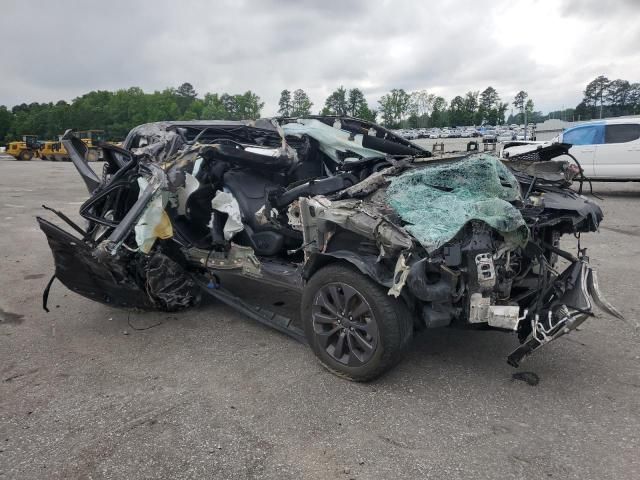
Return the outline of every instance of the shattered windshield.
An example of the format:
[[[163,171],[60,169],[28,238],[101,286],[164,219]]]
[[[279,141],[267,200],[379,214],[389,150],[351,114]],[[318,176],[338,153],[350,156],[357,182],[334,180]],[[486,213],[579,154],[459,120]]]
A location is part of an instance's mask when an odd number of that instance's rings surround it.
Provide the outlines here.
[[[524,245],[528,237],[528,231],[521,213],[510,202],[521,200],[519,184],[515,177],[497,158],[486,155],[475,155],[457,162],[431,166],[407,172],[391,180],[387,193],[389,203],[407,224],[406,229],[429,251],[433,251],[452,239],[465,224],[473,219],[483,221],[498,231],[507,240],[515,245]]]

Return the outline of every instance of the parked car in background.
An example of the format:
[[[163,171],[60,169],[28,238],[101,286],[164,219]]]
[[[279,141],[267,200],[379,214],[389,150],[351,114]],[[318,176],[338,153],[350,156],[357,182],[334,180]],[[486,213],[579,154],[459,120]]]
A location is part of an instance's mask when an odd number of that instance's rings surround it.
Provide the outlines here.
[[[491,129],[487,129],[482,132],[482,139],[484,143],[491,143],[496,142],[497,138],[497,133],[496,131]]]
[[[402,135],[404,139],[413,140],[419,138],[419,136],[416,130],[408,129],[409,130],[404,130]]]
[[[463,138],[470,138],[478,136],[478,132],[475,129],[471,128],[467,128],[462,131],[461,136]]]
[[[549,142],[533,142],[505,147],[502,153],[503,158],[532,151],[556,143],[564,143],[572,145],[569,152],[580,165],[586,177],[594,180],[629,181],[640,181],[640,117],[629,118],[615,118],[585,123],[568,129]],[[561,160],[568,160],[568,157],[560,157]]]
[[[515,140],[515,136],[514,132],[510,130],[506,130],[499,133],[496,137],[496,141],[500,142],[511,141]]]

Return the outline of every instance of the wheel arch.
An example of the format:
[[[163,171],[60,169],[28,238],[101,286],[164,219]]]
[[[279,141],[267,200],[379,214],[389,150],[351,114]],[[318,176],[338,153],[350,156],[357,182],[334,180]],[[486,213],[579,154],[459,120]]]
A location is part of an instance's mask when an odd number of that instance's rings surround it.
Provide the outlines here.
[[[306,283],[318,270],[330,264],[341,264],[347,266],[355,267],[359,271],[373,280],[380,285],[385,287],[390,288],[392,284],[392,278],[385,279],[379,275],[370,265],[365,257],[352,252],[339,251],[327,253],[313,253],[306,262],[303,269],[302,276]]]
[[[302,276],[305,283],[309,281],[317,271],[329,265],[337,264],[353,268],[370,278],[382,287],[389,289],[393,284],[392,277],[386,278],[381,278],[366,257],[356,253],[348,252],[350,255],[334,254],[338,252],[332,252],[330,253],[315,253],[311,255],[305,264],[303,269]],[[405,287],[397,298],[403,302],[406,308],[414,315],[418,310],[416,298]],[[416,319],[416,325],[420,325]]]

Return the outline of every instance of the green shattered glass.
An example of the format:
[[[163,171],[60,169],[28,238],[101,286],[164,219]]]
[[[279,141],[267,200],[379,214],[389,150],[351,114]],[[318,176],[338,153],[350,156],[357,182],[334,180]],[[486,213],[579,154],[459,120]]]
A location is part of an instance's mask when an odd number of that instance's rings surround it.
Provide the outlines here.
[[[392,179],[386,193],[388,202],[407,224],[405,228],[430,252],[440,247],[454,237],[467,222],[474,220],[485,222],[499,232],[507,242],[517,245],[525,245],[528,238],[528,230],[520,211],[508,202],[522,199],[518,181],[505,165],[496,158],[485,154],[476,154],[455,162],[428,166],[406,172]]]

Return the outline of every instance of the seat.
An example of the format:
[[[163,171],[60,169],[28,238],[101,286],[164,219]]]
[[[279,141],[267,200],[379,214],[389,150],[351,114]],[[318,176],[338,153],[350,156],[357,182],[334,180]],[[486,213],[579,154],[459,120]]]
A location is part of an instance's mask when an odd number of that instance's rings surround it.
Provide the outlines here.
[[[275,255],[283,250],[285,238],[273,225],[259,223],[255,216],[256,212],[265,205],[266,194],[269,190],[277,188],[278,185],[263,177],[241,170],[231,170],[224,174],[224,186],[234,197],[238,203],[246,233],[252,246],[257,254],[266,256]]]

